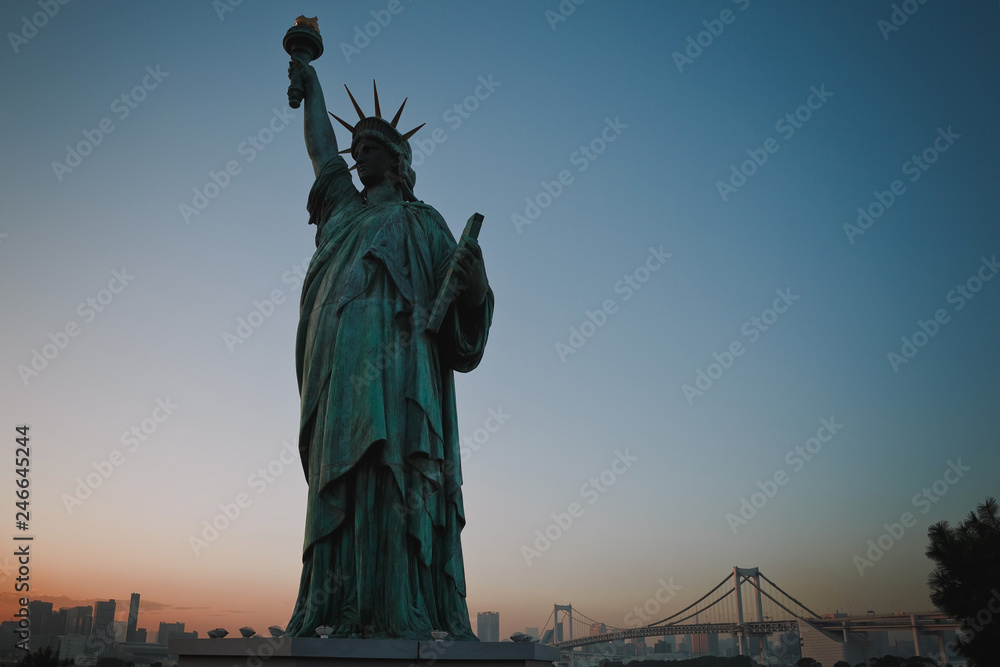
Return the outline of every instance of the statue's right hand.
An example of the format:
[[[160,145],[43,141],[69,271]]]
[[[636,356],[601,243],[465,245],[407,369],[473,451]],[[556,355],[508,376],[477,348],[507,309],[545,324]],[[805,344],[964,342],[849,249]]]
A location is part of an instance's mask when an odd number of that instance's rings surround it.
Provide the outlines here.
[[[301,60],[295,57],[294,57],[289,61],[288,74],[289,80],[294,81],[296,77],[302,77],[307,78],[311,76],[316,77],[315,69],[311,66],[307,60]]]

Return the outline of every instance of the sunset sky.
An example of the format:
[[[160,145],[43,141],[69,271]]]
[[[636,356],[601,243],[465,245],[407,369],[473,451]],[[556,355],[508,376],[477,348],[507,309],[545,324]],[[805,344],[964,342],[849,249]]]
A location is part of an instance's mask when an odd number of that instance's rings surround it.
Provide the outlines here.
[[[326,51],[315,64],[331,111],[352,118],[345,83],[370,114],[372,79],[389,114],[408,96],[400,127],[428,124],[412,138],[417,197],[437,208],[457,234],[474,211],[486,216],[480,238],[497,308],[481,367],[457,378],[467,521],[463,542],[471,612],[500,611],[502,636],[544,623],[557,602],[619,627],[667,579],[682,587],[663,616],[698,598],[736,566],[755,567],[817,612],[929,610],[927,529],[938,520],[958,521],[1000,488],[998,338],[1000,303],[997,165],[1000,63],[998,3],[700,1],[696,2],[301,2],[51,3],[17,0],[0,5],[3,139],[0,222],[0,296],[4,320],[0,364],[0,422],[11,452],[0,478],[8,490],[9,557],[0,557],[0,615],[14,611],[14,535],[32,534],[31,593],[60,607],[114,598],[123,619],[131,592],[141,593],[140,627],[183,620],[190,631],[288,623],[299,577],[307,486],[295,454],[298,414],[294,345],[301,277],[315,244],[304,205],[314,177],[302,137],[302,111],[289,109],[283,35],[299,13],[318,17]],[[15,529],[15,425],[30,424],[30,529]],[[875,561],[866,553],[881,539],[889,548]]]

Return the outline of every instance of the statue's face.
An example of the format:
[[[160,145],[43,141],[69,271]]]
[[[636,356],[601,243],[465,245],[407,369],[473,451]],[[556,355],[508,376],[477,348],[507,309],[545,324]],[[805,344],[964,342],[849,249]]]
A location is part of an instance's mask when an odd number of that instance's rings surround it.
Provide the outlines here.
[[[395,156],[380,142],[368,138],[360,140],[356,147],[354,154],[360,179],[366,187],[374,186],[386,180],[388,174],[392,173],[395,167]]]

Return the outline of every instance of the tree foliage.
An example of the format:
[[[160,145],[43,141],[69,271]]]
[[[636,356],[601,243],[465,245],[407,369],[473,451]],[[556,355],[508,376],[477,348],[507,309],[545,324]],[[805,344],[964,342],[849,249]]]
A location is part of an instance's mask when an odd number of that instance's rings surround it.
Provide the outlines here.
[[[951,527],[945,520],[934,525],[929,529],[930,544],[925,554],[937,564],[928,581],[931,591],[931,600],[940,610],[961,621],[962,634],[957,643],[957,651],[974,665],[983,666],[997,664],[997,648],[1000,644],[1000,512],[996,498],[986,499],[957,526]]]
[[[37,650],[31,653],[26,653],[22,659],[17,663],[19,667],[65,667],[73,663],[71,660],[64,660],[60,661],[56,652],[50,647],[46,647]]]

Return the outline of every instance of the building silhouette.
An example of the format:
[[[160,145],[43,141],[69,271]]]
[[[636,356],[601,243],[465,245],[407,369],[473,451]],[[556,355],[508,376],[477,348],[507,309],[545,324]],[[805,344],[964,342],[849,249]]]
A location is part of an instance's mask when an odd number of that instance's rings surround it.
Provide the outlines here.
[[[500,642],[499,623],[499,612],[485,611],[487,612],[479,612],[477,616],[477,636],[481,642]]]
[[[61,608],[59,613],[64,614],[65,624],[62,630],[62,634],[73,635],[90,635],[93,625],[93,608],[88,606],[76,606],[78,607]]]
[[[96,648],[97,657],[109,657],[113,656],[114,640],[114,619],[116,608],[116,601],[112,599],[107,601],[97,601],[94,606],[93,625],[91,634],[94,639],[90,646]]]
[[[126,642],[133,642],[137,641],[136,637],[138,614],[140,595],[137,593],[132,593],[131,595],[129,611],[126,630]]]

